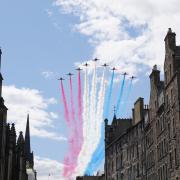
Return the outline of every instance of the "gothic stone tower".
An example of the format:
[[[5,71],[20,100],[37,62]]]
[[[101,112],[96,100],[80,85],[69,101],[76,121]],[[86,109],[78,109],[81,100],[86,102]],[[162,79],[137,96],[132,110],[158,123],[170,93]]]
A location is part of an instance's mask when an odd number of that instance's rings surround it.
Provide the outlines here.
[[[2,148],[6,146],[6,133],[7,117],[7,108],[4,104],[4,99],[2,97],[2,84],[3,78],[1,73],[1,69],[0,72],[0,179],[4,180],[3,179],[5,178],[5,168],[4,170],[5,164],[5,160],[6,162],[5,155],[5,148]],[[0,50],[0,65],[1,63],[1,58],[2,52],[0,48]]]
[[[27,120],[26,128],[25,139],[25,150],[26,164],[28,168],[32,168],[33,170],[34,166],[34,156],[32,151],[31,153],[30,138],[30,132],[29,119],[29,115],[28,113]]]
[[[29,119],[27,122],[26,135],[26,139],[25,141],[22,133],[21,131],[17,141],[16,143],[16,133],[14,124],[11,125],[7,124],[7,109],[5,105],[4,106],[4,101],[2,97],[2,82],[3,78],[0,71],[0,180],[28,180],[28,177],[26,168],[26,164],[28,161],[32,168],[33,166],[33,155],[30,151],[30,145],[29,124]],[[1,63],[1,57],[2,53],[0,49],[0,51],[0,65]]]

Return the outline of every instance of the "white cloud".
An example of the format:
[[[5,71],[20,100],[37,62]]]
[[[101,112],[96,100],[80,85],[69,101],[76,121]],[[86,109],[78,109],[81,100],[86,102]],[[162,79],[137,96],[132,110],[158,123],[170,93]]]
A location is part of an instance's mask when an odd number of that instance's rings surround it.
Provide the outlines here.
[[[126,71],[131,75],[141,76],[148,73],[154,64],[157,64],[163,70],[164,56],[164,38],[169,27],[171,27],[178,35],[178,40],[180,44],[180,1],[178,0],[126,0],[54,0],[54,4],[63,11],[60,12],[72,14],[79,17],[79,23],[74,25],[73,30],[75,30],[89,38],[89,42],[94,48],[94,52],[92,56],[100,58],[102,63],[106,62],[112,66],[116,66],[122,72]]]
[[[83,0],[55,0],[54,4],[62,9],[66,13],[71,13],[79,17],[79,24],[74,24],[74,29],[89,37],[89,42],[93,43],[94,49],[93,57],[97,57],[113,66],[115,65],[124,71],[128,71],[129,73],[137,75],[144,69],[151,68],[156,63],[162,70],[164,59],[164,44],[163,40],[166,34],[167,29],[170,27],[180,35],[180,23],[179,19],[180,15],[180,0],[173,0],[170,2],[167,0],[158,0],[160,1],[152,0],[111,0],[90,0],[85,1]],[[141,69],[139,71],[139,65],[141,65]],[[137,32],[136,35],[132,33]]]
[[[22,88],[18,88],[12,85],[13,86],[3,86],[3,96],[5,100],[5,104],[8,108],[8,121],[10,122],[14,122],[16,125],[17,132],[20,131],[24,131],[26,126],[26,121],[27,113],[31,114],[30,115],[30,121],[31,135],[55,140],[62,141],[66,140],[66,138],[54,132],[53,131],[54,123],[58,116],[59,115],[54,112],[50,112],[49,113],[48,108],[50,104],[55,104],[57,103],[55,99],[53,98],[45,99],[40,91],[36,90],[37,89]],[[48,128],[48,131],[45,129]]]
[[[54,14],[53,13],[50,9],[47,9],[45,10],[48,16],[49,17],[50,17]]]
[[[51,71],[44,71],[41,73],[43,77],[47,79],[51,78],[55,78],[56,77],[56,73],[55,73]]]
[[[64,180],[63,176],[62,175],[63,168],[63,164],[62,164],[59,162],[58,161],[47,158],[43,158],[41,157],[35,156],[35,168],[38,174],[37,175],[37,179],[39,180],[43,180],[48,179],[48,175],[50,180]]]

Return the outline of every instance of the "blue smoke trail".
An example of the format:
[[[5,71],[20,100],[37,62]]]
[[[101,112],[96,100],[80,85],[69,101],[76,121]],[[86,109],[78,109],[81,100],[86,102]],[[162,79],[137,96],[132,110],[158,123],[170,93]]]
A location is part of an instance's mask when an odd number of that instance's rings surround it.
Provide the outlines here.
[[[127,93],[125,99],[125,103],[124,107],[123,112],[127,109],[127,106],[129,99],[132,88],[132,78],[130,82],[130,84],[129,82]]]
[[[111,100],[113,86],[114,78],[115,74],[113,70],[111,80],[108,92],[105,104],[104,118],[107,118],[108,119],[109,112],[109,108]]]
[[[101,128],[101,136],[100,141],[97,147],[95,152],[93,153],[92,158],[87,167],[85,173],[87,175],[92,175],[97,169],[103,160],[105,156],[104,149],[105,151],[104,136],[105,132],[104,123],[102,123]],[[104,117],[108,118],[109,113],[109,109],[112,93],[113,86],[115,73],[114,74],[114,70],[111,77],[111,79],[110,84],[108,89],[106,98],[105,105]]]
[[[119,112],[120,108],[120,106],[123,94],[125,83],[125,77],[126,77],[124,74],[122,81],[120,85],[120,90],[117,103],[116,110],[116,114]]]
[[[132,87],[132,80],[131,80],[129,85],[126,98],[129,99],[130,94]]]
[[[104,124],[102,124],[101,131],[101,137],[100,142],[95,152],[93,153],[91,161],[88,165],[85,172],[86,175],[93,175],[93,174],[98,168],[105,156],[104,150],[105,151],[104,137],[105,131],[104,132],[105,127],[104,129]]]

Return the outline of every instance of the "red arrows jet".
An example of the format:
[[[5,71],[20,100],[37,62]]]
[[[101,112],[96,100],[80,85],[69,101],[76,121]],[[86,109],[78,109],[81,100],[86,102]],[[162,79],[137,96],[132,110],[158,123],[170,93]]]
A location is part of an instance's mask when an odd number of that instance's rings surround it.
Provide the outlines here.
[[[133,76],[129,78],[133,79],[132,80],[136,78],[137,77]]]
[[[72,73],[69,73],[65,75],[72,76],[74,75]]]
[[[114,67],[110,70],[114,71],[118,70]]]
[[[63,79],[62,77],[58,79],[58,80],[62,81],[66,79]]]
[[[75,70],[80,71],[82,70],[82,69],[80,67]]]
[[[95,58],[93,61],[97,62],[99,59]]]
[[[125,76],[129,74],[125,72],[126,73],[121,74]]]
[[[84,66],[86,66],[86,67],[90,65],[87,63],[85,63]]]
[[[106,63],[101,66],[106,67],[110,65],[108,65]]]

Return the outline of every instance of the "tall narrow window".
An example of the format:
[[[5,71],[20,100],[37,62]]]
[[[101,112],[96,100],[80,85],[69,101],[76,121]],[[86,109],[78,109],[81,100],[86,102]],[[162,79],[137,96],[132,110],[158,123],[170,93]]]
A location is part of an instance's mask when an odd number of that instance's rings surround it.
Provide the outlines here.
[[[137,177],[139,177],[139,163],[137,163]]]
[[[175,162],[176,168],[178,166],[178,162],[177,151],[175,147],[174,151],[175,157]]]
[[[166,179],[165,167],[164,164],[162,168],[164,169],[162,169],[163,173],[163,180],[167,180]]]
[[[167,93],[166,98],[166,107],[170,106],[169,105],[169,98]]]
[[[159,147],[159,143],[157,146],[157,151],[158,161],[160,158],[160,154]]]
[[[170,151],[169,156],[170,168],[172,168],[172,153]]]
[[[173,90],[171,88],[171,106],[173,103]]]
[[[173,137],[175,137],[176,133],[176,125],[174,117],[173,119]]]
[[[165,73],[165,82],[167,83],[168,82],[167,75],[167,70]]]
[[[171,63],[169,67],[170,69],[170,79],[172,76],[172,68]]]
[[[137,152],[137,158],[139,158],[139,153],[138,142],[136,146]]]
[[[168,131],[169,139],[171,139],[171,132],[170,123],[168,123]]]
[[[158,169],[158,180],[160,180],[160,169]]]
[[[160,168],[160,172],[161,176],[160,174],[160,179],[163,180],[163,175],[162,168]]]
[[[168,179],[168,175],[167,164],[165,164],[165,169],[166,173],[165,171],[166,176],[166,180]]]
[[[120,163],[121,163],[120,166],[122,169],[123,165],[123,154],[121,154]]]
[[[159,135],[158,126],[158,122],[156,122],[156,130]]]

